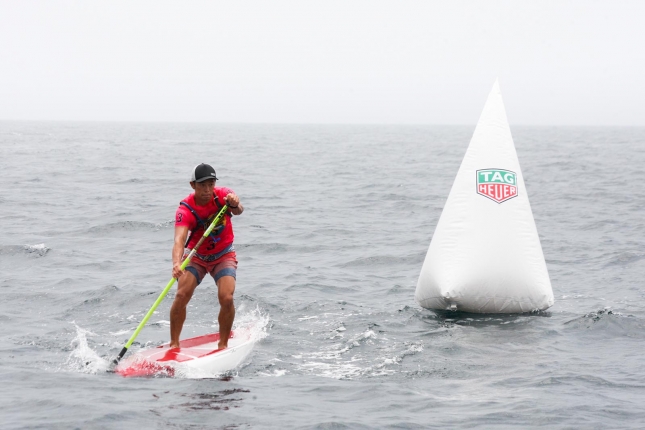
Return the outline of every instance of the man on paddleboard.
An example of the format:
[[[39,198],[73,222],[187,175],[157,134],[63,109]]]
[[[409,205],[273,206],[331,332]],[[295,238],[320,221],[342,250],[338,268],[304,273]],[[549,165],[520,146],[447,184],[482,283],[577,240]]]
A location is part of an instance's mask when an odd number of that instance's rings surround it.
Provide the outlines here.
[[[240,215],[244,209],[233,189],[215,186],[217,180],[215,170],[210,165],[202,163],[194,168],[190,183],[195,192],[181,201],[176,213],[174,244],[172,252],[173,267],[172,276],[178,280],[178,289],[170,313],[170,347],[178,348],[180,336],[186,316],[186,308],[196,287],[200,284],[206,274],[210,274],[214,279],[217,286],[220,311],[218,318],[220,333],[219,348],[226,348],[234,319],[235,313],[233,296],[235,292],[237,260],[233,245],[234,235],[231,221],[232,215]],[[192,249],[197,243],[216,215],[226,203],[229,208],[221,222],[199,248],[185,270],[180,269],[186,249]]]

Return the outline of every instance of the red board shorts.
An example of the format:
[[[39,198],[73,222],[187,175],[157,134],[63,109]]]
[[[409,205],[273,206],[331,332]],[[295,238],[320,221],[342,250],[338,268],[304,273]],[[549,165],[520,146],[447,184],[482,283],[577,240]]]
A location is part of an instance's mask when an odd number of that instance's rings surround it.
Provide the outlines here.
[[[199,285],[208,272],[214,279],[216,284],[222,276],[231,276],[236,278],[237,261],[235,251],[224,254],[219,258],[211,262],[204,262],[196,256],[193,258],[185,270],[193,274],[197,280],[197,285]]]

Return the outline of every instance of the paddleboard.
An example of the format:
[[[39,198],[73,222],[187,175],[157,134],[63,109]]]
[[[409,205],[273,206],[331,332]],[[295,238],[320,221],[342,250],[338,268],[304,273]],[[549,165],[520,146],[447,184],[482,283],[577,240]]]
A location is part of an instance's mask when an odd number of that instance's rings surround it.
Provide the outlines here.
[[[180,348],[171,348],[166,344],[153,348],[140,351],[124,360],[115,368],[115,373],[126,377],[165,376],[175,376],[180,370],[189,375],[193,369],[200,374],[219,374],[233,369],[240,365],[251,351],[255,342],[250,332],[243,330],[231,331],[227,348],[218,350],[218,344],[220,337],[220,333],[212,333],[180,341]]]

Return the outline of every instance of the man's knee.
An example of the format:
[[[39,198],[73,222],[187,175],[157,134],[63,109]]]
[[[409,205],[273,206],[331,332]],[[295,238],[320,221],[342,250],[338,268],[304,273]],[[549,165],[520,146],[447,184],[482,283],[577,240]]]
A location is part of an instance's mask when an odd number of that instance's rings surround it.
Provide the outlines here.
[[[220,278],[218,282],[218,297],[220,306],[225,307],[229,307],[233,306],[234,300],[235,282],[235,278],[230,276],[225,276]]]
[[[192,297],[192,291],[180,290],[178,290],[175,296],[175,302],[179,303],[181,305],[186,306]]]
[[[189,302],[197,285],[195,277],[190,273],[185,273],[179,280],[177,292],[175,296],[175,302],[176,302],[184,306]]]
[[[234,296],[233,292],[219,292],[218,295],[219,302],[221,307],[230,307],[234,305]]]

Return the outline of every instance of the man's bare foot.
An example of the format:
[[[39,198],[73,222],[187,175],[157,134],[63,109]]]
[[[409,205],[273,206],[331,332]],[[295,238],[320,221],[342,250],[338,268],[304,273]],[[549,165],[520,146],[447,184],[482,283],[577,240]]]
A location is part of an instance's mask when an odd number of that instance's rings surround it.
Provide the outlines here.
[[[170,350],[171,349],[180,348],[180,344],[178,342],[176,343],[171,342],[169,345]]]
[[[227,343],[224,343],[220,341],[218,344],[218,349],[226,349],[227,347]]]

